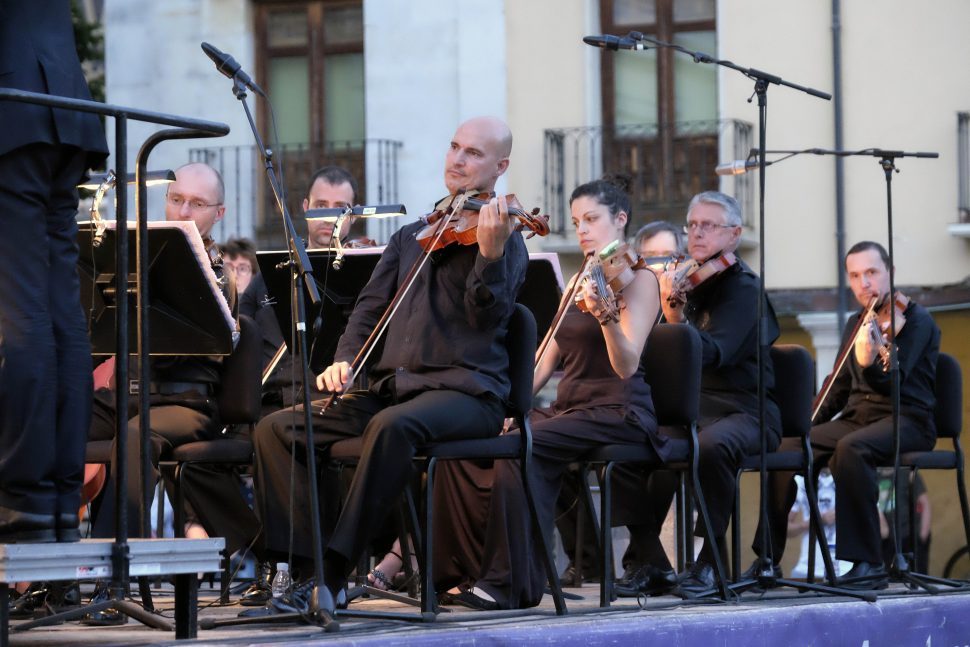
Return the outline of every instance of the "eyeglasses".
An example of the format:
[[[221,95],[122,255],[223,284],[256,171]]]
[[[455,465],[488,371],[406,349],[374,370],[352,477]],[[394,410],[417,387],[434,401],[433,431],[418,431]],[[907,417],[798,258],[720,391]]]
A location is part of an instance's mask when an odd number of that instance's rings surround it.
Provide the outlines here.
[[[195,211],[201,211],[207,208],[220,206],[223,204],[221,203],[206,204],[202,199],[196,199],[186,200],[186,198],[178,194],[168,193],[166,197],[167,202],[174,207],[180,209],[184,204],[188,204],[190,210]]]
[[[686,234],[699,231],[701,233],[707,235],[720,228],[731,229],[737,227],[737,225],[724,225],[711,222],[688,222],[688,224],[683,227],[683,232]]]

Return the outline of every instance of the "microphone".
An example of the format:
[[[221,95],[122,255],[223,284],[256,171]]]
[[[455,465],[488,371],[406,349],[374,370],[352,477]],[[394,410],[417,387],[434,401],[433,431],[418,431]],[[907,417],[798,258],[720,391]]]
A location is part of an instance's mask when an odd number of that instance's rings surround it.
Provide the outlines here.
[[[635,50],[639,51],[649,49],[646,44],[632,36],[633,32],[629,36],[620,37],[611,35],[585,36],[583,39],[584,43],[592,46],[614,51],[619,50]]]
[[[732,176],[744,174],[753,169],[757,169],[761,166],[757,160],[735,160],[735,161],[723,163],[716,166],[715,170],[715,174],[719,176]],[[774,162],[766,161],[765,166],[771,165]]]
[[[262,89],[242,70],[242,66],[231,56],[221,51],[207,42],[202,42],[201,47],[204,52],[215,64],[218,71],[226,77],[240,82],[254,92],[264,97],[266,96]]]

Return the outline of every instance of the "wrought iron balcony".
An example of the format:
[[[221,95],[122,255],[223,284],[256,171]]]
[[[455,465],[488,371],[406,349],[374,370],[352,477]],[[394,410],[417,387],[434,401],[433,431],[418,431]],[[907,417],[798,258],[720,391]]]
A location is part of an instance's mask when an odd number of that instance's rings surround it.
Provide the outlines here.
[[[331,164],[344,167],[358,179],[358,200],[362,202],[393,203],[398,200],[398,153],[403,144],[399,141],[383,139],[364,139],[318,143],[282,145],[275,150],[275,157],[283,166],[282,181],[287,197],[287,204],[298,231],[302,231],[303,212],[302,201],[306,196],[308,179],[317,168]],[[260,248],[282,247],[285,241],[274,198],[266,180],[264,166],[254,146],[225,146],[190,149],[190,161],[207,163],[221,172],[226,185],[227,216],[212,233],[217,240],[239,235],[253,237]]]
[[[751,147],[753,126],[739,120],[718,120],[602,127],[578,127],[546,130],[544,157],[545,206],[551,217],[550,227],[557,233],[566,232],[569,219],[568,199],[571,192],[578,185],[608,173],[629,175],[633,214],[629,232],[648,222],[661,219],[681,221],[690,198],[700,191],[720,188],[720,181],[713,170],[720,161],[747,158]],[[734,176],[725,190],[740,200],[746,226],[753,220],[751,175]]]

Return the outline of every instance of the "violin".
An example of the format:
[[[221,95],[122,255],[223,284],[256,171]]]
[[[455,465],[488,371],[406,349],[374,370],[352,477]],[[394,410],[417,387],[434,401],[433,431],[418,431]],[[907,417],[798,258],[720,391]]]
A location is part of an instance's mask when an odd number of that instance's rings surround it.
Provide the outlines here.
[[[738,259],[731,251],[714,256],[703,263],[699,263],[691,258],[681,265],[679,259],[674,259],[674,273],[671,292],[667,299],[670,307],[678,307],[684,304],[688,293],[706,281],[714,277],[738,263]]]
[[[834,369],[823,384],[813,404],[812,420],[813,424],[817,416],[829,394],[833,385],[854,347],[856,340],[863,334],[868,335],[873,344],[878,348],[878,352],[883,371],[888,371],[891,364],[890,333],[890,316],[895,317],[895,330],[897,335],[905,323],[903,313],[910,303],[910,299],[897,290],[892,309],[887,298],[873,297],[857,321],[855,328],[837,357]],[[887,330],[887,336],[883,337],[883,330]]]
[[[622,290],[635,280],[635,271],[646,269],[646,265],[638,255],[634,253],[628,244],[615,240],[602,249],[599,254],[584,266],[583,270],[577,278],[577,283],[590,282],[600,301],[600,308],[605,311],[600,320],[602,324],[619,320],[620,305],[619,301]],[[583,312],[588,312],[588,308],[584,295],[577,290],[573,298],[578,309]],[[608,297],[612,291],[612,299]]]
[[[890,316],[895,319],[895,331],[897,335],[905,324],[905,318],[904,313],[910,302],[909,298],[897,291],[891,308],[888,298],[884,298],[876,307],[870,310],[863,323],[866,327],[874,346],[878,348],[878,353],[883,372],[888,372],[891,362],[891,353],[890,344],[894,342],[891,338],[893,327],[890,323]]]
[[[485,192],[476,195],[462,194],[447,197],[436,205],[436,209],[426,219],[427,225],[416,234],[416,240],[426,252],[432,252],[455,243],[459,245],[471,245],[477,243],[478,212],[488,204],[493,194]],[[540,210],[535,207],[530,213],[524,210],[514,194],[508,194],[506,198],[508,203],[508,214],[519,221],[517,230],[530,229],[530,237],[537,235],[544,236],[549,233],[548,216],[539,214]]]

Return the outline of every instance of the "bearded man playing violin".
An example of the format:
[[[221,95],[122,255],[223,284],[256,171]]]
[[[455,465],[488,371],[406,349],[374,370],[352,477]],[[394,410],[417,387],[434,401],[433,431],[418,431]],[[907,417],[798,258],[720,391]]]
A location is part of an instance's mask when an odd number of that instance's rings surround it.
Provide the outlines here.
[[[759,279],[746,264],[734,255],[742,233],[741,211],[736,199],[719,192],[709,191],[694,196],[689,205],[687,216],[688,253],[692,262],[688,271],[671,267],[660,277],[661,303],[667,323],[691,325],[699,332],[702,349],[702,369],[699,429],[699,463],[701,487],[709,509],[712,533],[721,545],[731,514],[735,493],[735,474],[743,458],[760,452],[757,350]],[[689,571],[681,575],[674,593],[686,599],[713,592],[715,584],[713,567],[716,547],[705,543],[696,561]],[[781,425],[777,406],[769,395],[765,404],[765,425],[769,450],[778,446]],[[651,509],[667,510],[662,501],[670,502],[673,493],[668,486],[658,487],[651,480]],[[771,343],[778,337],[779,328],[770,304],[766,302],[766,342]],[[765,356],[765,387],[770,392],[774,382],[770,357]],[[650,527],[659,528],[661,520],[647,520]],[[707,276],[706,280],[696,282],[696,276]]]
[[[392,236],[367,285],[363,289],[335,352],[335,361],[317,379],[320,389],[345,394],[324,410],[318,400],[312,410],[315,449],[324,456],[330,444],[345,438],[363,436],[363,451],[346,500],[325,545],[325,585],[319,588],[321,609],[331,610],[340,603],[348,575],[410,480],[415,450],[434,441],[495,436],[500,432],[510,387],[505,339],[517,292],[524,280],[528,257],[522,237],[515,233],[506,198],[498,196],[481,207],[475,244],[453,245],[434,251],[402,298],[397,292],[424,251],[415,236],[426,223],[407,224]],[[274,413],[260,422],[254,434],[256,490],[267,550],[285,557],[291,544],[288,529],[293,524],[294,572],[299,576],[312,574],[311,517],[306,505],[290,506],[290,481],[295,480],[297,501],[304,501],[309,485],[302,466],[291,473],[291,445],[298,463],[307,461],[301,408]],[[445,157],[445,183],[450,193],[491,191],[508,166],[513,138],[506,124],[497,118],[478,116],[459,125]],[[348,390],[360,365],[354,361],[394,299],[401,299],[384,336],[384,346],[371,361],[368,389]],[[321,513],[340,508],[336,488],[321,495]]]
[[[879,243],[864,240],[850,248],[844,262],[851,290],[862,310],[848,319],[843,333],[841,357],[847,354],[843,369],[826,378],[827,397],[817,402],[810,437],[817,466],[828,462],[835,481],[837,507],[836,522],[836,558],[854,562],[854,567],[838,580],[841,587],[859,590],[885,589],[889,583],[880,545],[877,466],[892,464],[893,448],[891,376],[880,356],[888,348],[890,267],[888,254]],[[936,365],[941,332],[923,306],[909,301],[896,292],[896,342],[900,384],[900,452],[931,450],[937,440],[934,421]],[[797,494],[792,473],[774,473],[770,511],[772,554],[777,564],[785,548],[787,515]],[[873,304],[886,316],[860,322],[864,312]],[[756,543],[754,550],[761,555],[761,546]]]

